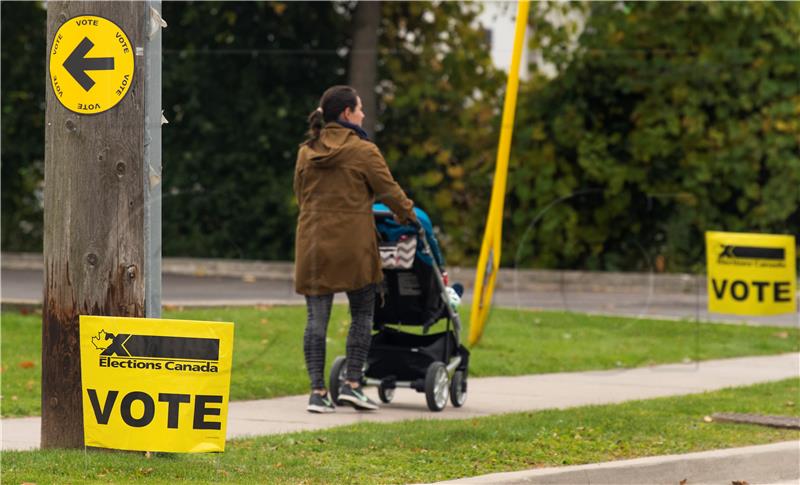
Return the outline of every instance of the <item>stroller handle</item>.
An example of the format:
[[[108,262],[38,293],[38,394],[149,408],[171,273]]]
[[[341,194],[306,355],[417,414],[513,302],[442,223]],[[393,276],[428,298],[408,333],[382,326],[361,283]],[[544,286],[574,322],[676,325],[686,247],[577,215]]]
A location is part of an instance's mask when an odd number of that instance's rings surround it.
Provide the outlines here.
[[[419,235],[424,236],[426,233],[424,228],[418,220],[413,220],[409,219],[405,224],[414,228]],[[395,220],[396,221],[394,213],[390,211],[373,211],[373,215],[377,218],[386,220],[387,219]]]
[[[408,225],[412,226],[417,232],[420,236],[424,237],[426,233],[424,228],[420,222],[416,220],[408,220]]]

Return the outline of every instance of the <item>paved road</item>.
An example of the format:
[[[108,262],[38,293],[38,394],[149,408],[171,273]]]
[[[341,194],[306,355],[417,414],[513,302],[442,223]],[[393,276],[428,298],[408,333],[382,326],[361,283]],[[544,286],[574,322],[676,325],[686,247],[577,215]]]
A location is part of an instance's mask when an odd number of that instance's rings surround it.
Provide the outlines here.
[[[549,289],[516,289],[512,287],[499,287],[495,295],[495,303],[500,306],[516,308],[534,308],[593,313],[614,314],[646,318],[661,317],[704,321],[747,322],[758,325],[800,326],[798,315],[786,315],[771,317],[742,317],[723,315],[710,315],[706,310],[706,297],[704,293],[664,293],[645,288],[637,292],[626,289],[605,288],[601,291],[561,291]],[[303,298],[295,294],[290,281],[260,279],[250,282],[237,278],[210,276],[192,276],[165,274],[163,278],[163,289],[162,300],[165,305],[186,306],[207,306],[237,304],[280,303],[303,303]],[[13,270],[2,269],[0,295],[3,302],[42,302],[42,273],[36,270]],[[465,299],[469,303],[471,295],[468,289]],[[339,301],[343,301],[344,295],[338,295]]]

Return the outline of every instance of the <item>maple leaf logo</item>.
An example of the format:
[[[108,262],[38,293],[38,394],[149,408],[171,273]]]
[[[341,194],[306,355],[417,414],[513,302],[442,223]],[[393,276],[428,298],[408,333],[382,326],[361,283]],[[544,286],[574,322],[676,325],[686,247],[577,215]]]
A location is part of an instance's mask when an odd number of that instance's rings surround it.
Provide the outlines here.
[[[113,339],[113,334],[106,333],[104,330],[100,330],[97,337],[92,336],[91,341],[95,348],[99,350],[105,350],[108,346],[107,341]]]

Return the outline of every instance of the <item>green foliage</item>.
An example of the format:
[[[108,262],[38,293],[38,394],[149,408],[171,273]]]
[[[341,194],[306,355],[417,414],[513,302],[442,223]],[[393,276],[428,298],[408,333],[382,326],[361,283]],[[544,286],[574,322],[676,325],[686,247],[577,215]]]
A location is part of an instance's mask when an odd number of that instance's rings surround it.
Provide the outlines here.
[[[493,67],[489,53],[488,39],[482,30],[475,28],[475,18],[482,8],[478,3],[445,2],[435,5],[424,2],[383,2],[379,60],[379,91],[382,111],[378,116],[382,127],[376,137],[395,175],[417,204],[426,210],[443,230],[442,241],[449,264],[468,262],[479,250],[494,168],[497,124],[504,76]]]
[[[329,85],[345,83],[345,59],[337,48],[347,43],[347,19],[329,2],[301,3],[231,2],[163,2],[163,16],[170,24],[164,31],[163,94],[165,114],[171,123],[163,127],[164,200],[163,205],[163,238],[165,255],[266,259],[292,259],[296,208],[291,183],[298,144],[304,139],[307,114],[315,108],[322,90]]]
[[[521,84],[509,174],[502,265],[553,268],[643,270],[656,266],[671,271],[703,269],[703,231],[720,230],[798,234],[800,225],[800,4],[740,2],[544,2],[534,5],[529,30],[533,77]],[[306,118],[326,86],[345,82],[353,2],[165,2],[163,15],[170,25],[163,32],[163,104],[169,124],[163,127],[163,255],[263,259],[292,259],[296,211],[291,182],[297,145],[304,137]],[[468,2],[383,2],[378,49],[378,114],[377,141],[398,180],[438,224],[449,264],[472,264],[480,246],[492,182],[505,75],[492,67],[486,37],[474,20],[482,5]],[[41,188],[43,159],[45,15],[40,3],[3,3],[2,43],[2,249],[40,251],[42,232]],[[536,74],[539,67],[553,75]]]
[[[1,54],[2,88],[1,104],[2,142],[2,238],[1,243],[3,251],[36,251],[42,249],[42,225],[43,209],[41,196],[43,183],[44,153],[45,65],[46,14],[40,2],[1,2],[0,7],[0,17],[4,19],[2,26]]]
[[[538,266],[598,269],[645,269],[654,255],[665,256],[667,270],[703,270],[703,231],[720,230],[797,234],[800,227],[800,82],[800,5],[789,3],[642,2],[638,3],[542,4],[534,15],[531,45],[542,49],[544,63],[555,65],[557,76],[551,81],[537,76],[521,92],[514,152],[526,163],[514,166],[506,229],[509,246],[523,248],[515,254],[504,254],[507,263]],[[550,22],[577,17],[576,12],[587,14],[585,28],[571,51],[565,49],[576,30],[572,22]],[[564,198],[533,225],[534,215],[559,198]]]

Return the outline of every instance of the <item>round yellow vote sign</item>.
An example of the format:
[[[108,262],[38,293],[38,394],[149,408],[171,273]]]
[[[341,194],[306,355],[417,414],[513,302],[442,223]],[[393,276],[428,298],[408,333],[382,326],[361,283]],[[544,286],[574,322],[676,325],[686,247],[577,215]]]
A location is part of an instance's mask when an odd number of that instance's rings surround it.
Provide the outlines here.
[[[112,21],[98,16],[84,15],[74,17],[68,20],[56,31],[49,54],[49,75],[55,96],[66,109],[81,114],[97,114],[111,109],[123,99],[132,85],[134,72],[134,47],[125,32]]]

